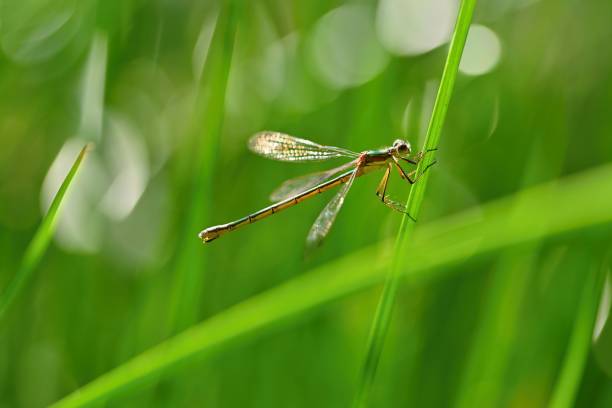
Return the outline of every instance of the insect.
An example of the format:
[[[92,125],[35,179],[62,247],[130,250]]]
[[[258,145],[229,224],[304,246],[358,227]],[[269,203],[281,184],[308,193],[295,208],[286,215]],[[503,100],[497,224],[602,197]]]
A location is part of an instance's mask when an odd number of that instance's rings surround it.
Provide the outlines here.
[[[301,202],[342,184],[342,188],[324,208],[312,226],[307,237],[307,246],[317,246],[328,233],[356,177],[370,172],[374,170],[385,169],[384,174],[377,188],[376,193],[382,203],[395,210],[409,215],[404,205],[391,199],[387,194],[387,185],[391,171],[395,167],[402,178],[412,185],[419,179],[416,170],[406,173],[400,164],[404,162],[416,166],[424,156],[423,151],[411,157],[411,147],[408,142],[398,139],[390,147],[358,153],[343,148],[321,145],[311,141],[272,131],[264,131],[256,134],[251,138],[248,144],[252,151],[264,157],[280,161],[291,162],[320,161],[342,157],[352,159],[347,163],[332,169],[287,180],[272,193],[270,199],[276,203],[235,221],[207,228],[199,233],[199,237],[205,243],[215,240],[224,234],[255,222],[293,206]],[[433,161],[421,174],[434,163]]]

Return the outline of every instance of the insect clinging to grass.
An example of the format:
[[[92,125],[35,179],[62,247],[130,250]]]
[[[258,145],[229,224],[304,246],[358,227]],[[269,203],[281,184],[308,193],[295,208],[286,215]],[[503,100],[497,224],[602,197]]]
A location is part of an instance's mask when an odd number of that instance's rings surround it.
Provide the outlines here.
[[[264,157],[287,162],[322,161],[339,157],[350,158],[351,161],[332,169],[287,180],[271,194],[271,200],[276,203],[235,221],[207,228],[198,234],[204,243],[212,241],[224,234],[272,215],[337,186],[342,185],[341,189],[324,208],[312,226],[307,237],[308,246],[317,246],[328,233],[355,179],[360,176],[376,170],[384,169],[384,174],[377,187],[376,194],[385,205],[410,217],[404,205],[391,199],[387,193],[387,183],[394,167],[402,178],[411,184],[417,183],[418,179],[434,162],[427,166],[419,176],[414,169],[407,173],[402,166],[402,162],[416,166],[424,156],[424,152],[420,152],[413,156],[410,143],[400,139],[395,140],[392,146],[380,149],[369,150],[359,153],[338,147],[321,145],[311,141],[272,131],[264,131],[256,134],[251,138],[248,144],[252,151]]]

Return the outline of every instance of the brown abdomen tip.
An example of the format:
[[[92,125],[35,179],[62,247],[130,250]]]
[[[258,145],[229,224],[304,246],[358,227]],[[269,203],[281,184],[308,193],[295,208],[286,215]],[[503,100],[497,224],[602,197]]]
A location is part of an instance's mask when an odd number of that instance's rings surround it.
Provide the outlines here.
[[[202,231],[198,234],[199,238],[204,242],[202,243],[207,243],[219,237],[219,234],[213,229],[209,228]]]

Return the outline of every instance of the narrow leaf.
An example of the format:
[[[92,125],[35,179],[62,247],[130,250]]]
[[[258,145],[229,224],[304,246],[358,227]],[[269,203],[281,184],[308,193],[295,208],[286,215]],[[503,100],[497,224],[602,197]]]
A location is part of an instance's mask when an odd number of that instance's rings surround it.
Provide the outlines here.
[[[550,405],[551,408],[569,408],[575,406],[575,401],[589,352],[599,303],[603,290],[608,265],[607,261],[602,265],[598,265],[591,268],[588,275],[582,292],[581,301],[577,314],[565,358]]]
[[[359,383],[355,395],[354,406],[359,407],[366,404],[370,388],[373,382],[387,332],[390,324],[393,307],[396,297],[400,272],[403,268],[402,264],[407,253],[406,248],[408,239],[414,227],[413,218],[418,219],[427,183],[429,173],[425,171],[419,182],[414,185],[410,192],[406,207],[411,217],[405,215],[402,220],[394,248],[394,256],[390,266],[384,288],[376,310],[370,333],[365,357]],[[450,46],[426,136],[423,152],[429,152],[419,164],[417,168],[417,175],[433,163],[433,151],[437,148],[453,89],[465,43],[471,22],[476,0],[462,0],[450,45]]]
[[[0,319],[3,318],[7,310],[18,294],[22,291],[45,252],[53,236],[57,217],[58,216],[61,204],[69,187],[73,180],[87,152],[91,148],[88,143],[80,152],[71,168],[62,183],[49,208],[34,236],[27,248],[18,271],[0,298]]]

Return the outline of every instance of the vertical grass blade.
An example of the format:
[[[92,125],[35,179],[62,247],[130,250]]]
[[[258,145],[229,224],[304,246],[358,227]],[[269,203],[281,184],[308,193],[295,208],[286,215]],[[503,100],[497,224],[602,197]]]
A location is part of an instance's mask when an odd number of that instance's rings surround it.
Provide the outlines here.
[[[486,295],[478,325],[461,379],[461,385],[456,400],[455,408],[470,408],[476,406],[497,406],[505,385],[504,381],[521,321],[521,310],[528,288],[530,276],[537,272],[535,267],[539,251],[537,241],[510,248],[506,253],[501,254],[491,277],[491,282],[486,291]]]
[[[80,166],[86,154],[90,147],[88,143],[80,152],[56,194],[48,210],[34,236],[27,248],[18,271],[0,298],[0,319],[2,319],[7,311],[11,304],[23,289],[30,278],[33,271],[39,263],[52,238],[55,229],[55,225],[62,201]]]
[[[593,267],[588,275],[582,292],[581,301],[576,317],[564,362],[550,404],[550,408],[568,408],[574,406],[576,396],[582,377],[589,351],[598,308],[604,285],[607,269],[607,261],[601,266]]]
[[[392,311],[396,296],[398,284],[408,238],[414,226],[409,217],[404,216],[401,223],[395,245],[394,254],[381,297],[378,305],[370,332],[366,354],[358,386],[354,400],[354,407],[360,407],[366,404],[370,389],[375,377],[386,334],[390,323]],[[459,10],[447,57],[426,136],[424,151],[426,152],[437,148],[448,107],[450,101],[462,54],[471,22],[476,0],[462,0]],[[408,197],[407,206],[409,213],[418,220],[429,173],[425,173],[418,183],[413,186]],[[433,153],[428,153],[417,168],[417,174],[421,174],[423,170],[433,163]]]
[[[212,173],[218,152],[224,117],[226,92],[236,33],[238,16],[242,5],[241,0],[224,2],[216,24],[215,29],[200,81],[192,125],[194,141],[197,150],[186,219],[182,233],[182,240],[176,266],[177,273],[171,307],[170,324],[172,332],[180,331],[197,321],[202,288],[205,251],[196,234],[208,223],[213,182]]]

